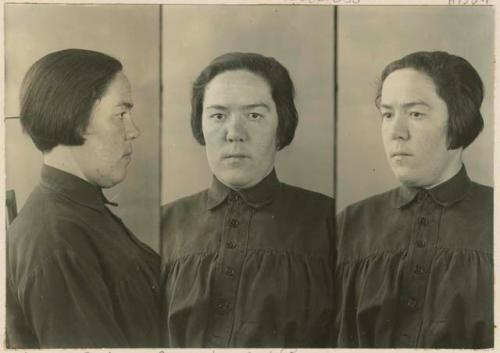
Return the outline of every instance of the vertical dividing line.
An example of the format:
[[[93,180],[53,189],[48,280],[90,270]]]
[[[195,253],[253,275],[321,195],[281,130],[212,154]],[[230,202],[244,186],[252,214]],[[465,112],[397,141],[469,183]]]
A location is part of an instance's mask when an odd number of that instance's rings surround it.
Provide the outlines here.
[[[339,38],[338,31],[338,15],[339,7],[335,5],[333,8],[333,41],[334,39],[333,48],[333,73],[334,95],[333,99],[334,103],[334,130],[333,134],[334,138],[333,169],[334,185],[334,196],[337,201],[338,197],[338,177],[337,173],[338,149],[338,106],[339,103],[338,98],[338,42]],[[335,211],[336,214],[336,208]]]
[[[159,252],[161,256],[162,243],[161,224],[161,210],[163,186],[162,179],[162,172],[163,162],[162,153],[163,149],[162,132],[164,117],[163,92],[163,65],[162,61],[163,55],[163,43],[162,39],[163,31],[163,8],[163,4],[158,5],[159,17],[159,31],[158,35],[159,45],[158,43],[159,53],[158,57],[159,59],[159,128],[159,141],[158,145],[159,149],[158,164],[159,167],[158,172],[159,189],[158,208],[159,219],[158,226],[158,240]]]
[[[164,142],[162,139],[163,133],[162,135],[164,117],[163,86],[163,8],[164,4],[159,4],[158,7],[159,14],[158,33],[158,45],[159,51],[158,55],[159,61],[159,108],[159,141],[158,145],[159,149],[159,167],[158,172],[159,186],[158,209],[159,218],[158,227],[158,240],[160,259],[159,278],[158,278],[160,294],[161,297],[163,291],[162,280],[163,249],[162,245],[163,241],[162,232],[162,215],[161,210],[163,186],[162,177],[163,157],[162,159]],[[161,320],[159,324],[160,336],[160,346],[163,346],[164,343],[162,338],[164,330],[163,324],[164,320]],[[164,308],[164,301],[160,299],[160,304],[159,308],[160,312],[160,318],[166,311]]]

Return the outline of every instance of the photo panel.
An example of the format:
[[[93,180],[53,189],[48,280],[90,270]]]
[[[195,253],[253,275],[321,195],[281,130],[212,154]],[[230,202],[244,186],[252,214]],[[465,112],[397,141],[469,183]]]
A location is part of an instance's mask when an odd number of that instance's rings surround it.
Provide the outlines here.
[[[329,347],[333,346],[334,170],[334,119],[335,101],[334,88],[335,8],[330,6],[250,5],[165,5],[162,9],[162,140],[161,288],[163,345],[175,348],[214,347]]]
[[[5,147],[7,204],[5,246],[5,322],[2,341],[6,348],[136,348],[160,346],[158,313],[160,165],[159,155],[160,101],[160,5],[128,5],[4,4],[5,110]]]
[[[362,6],[358,7],[338,7],[338,98],[336,186],[336,241],[337,245],[336,287],[337,347],[356,348],[491,348],[494,344],[494,179],[493,147],[494,143],[494,8],[490,6]]]

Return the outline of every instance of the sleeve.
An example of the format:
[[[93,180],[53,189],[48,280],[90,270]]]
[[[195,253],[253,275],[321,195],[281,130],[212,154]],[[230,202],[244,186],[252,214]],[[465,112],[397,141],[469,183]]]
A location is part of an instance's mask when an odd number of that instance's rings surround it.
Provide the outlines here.
[[[115,319],[113,309],[113,303],[108,289],[96,266],[84,263],[75,252],[60,249],[44,260],[26,280],[24,285],[18,289],[18,295],[22,308],[36,335],[40,348],[59,348],[78,347],[82,348],[103,347],[123,347],[128,345],[126,338]]]

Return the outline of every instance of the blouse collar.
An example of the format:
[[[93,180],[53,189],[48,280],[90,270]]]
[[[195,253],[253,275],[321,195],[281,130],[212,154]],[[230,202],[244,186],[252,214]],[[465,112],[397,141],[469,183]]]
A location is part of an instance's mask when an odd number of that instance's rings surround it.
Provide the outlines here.
[[[435,202],[444,207],[448,206],[462,200],[466,195],[472,182],[468,176],[464,164],[458,173],[448,180],[428,190],[421,188],[419,188],[400,186],[396,191],[394,203],[397,208],[401,208],[411,203],[413,200],[422,198],[428,194]]]
[[[65,197],[78,204],[103,212],[105,211],[105,204],[116,206],[119,204],[110,201],[105,197],[100,187],[95,186],[84,180],[74,175],[53,167],[44,164],[41,173],[41,185]]]
[[[255,208],[259,208],[273,201],[281,186],[274,169],[273,168],[272,172],[256,185],[247,189],[233,190],[222,183],[214,175],[211,186],[208,190],[207,207],[209,209],[215,208],[228,198],[232,200],[236,198],[241,197],[245,203]]]

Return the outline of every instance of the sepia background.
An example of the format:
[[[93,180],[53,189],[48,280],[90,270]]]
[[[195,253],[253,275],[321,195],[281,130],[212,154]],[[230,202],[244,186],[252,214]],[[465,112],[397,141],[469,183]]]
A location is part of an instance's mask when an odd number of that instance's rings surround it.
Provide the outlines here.
[[[464,151],[464,163],[472,180],[489,186],[493,186],[493,156],[494,136],[493,93],[494,75],[494,8],[490,7],[406,6],[364,6],[360,7],[338,7],[338,76],[337,173],[336,195],[337,212],[352,203],[396,187],[398,183],[386,160],[380,132],[381,117],[374,104],[379,75],[387,64],[407,54],[417,51],[445,51],[463,57],[470,62],[482,78],[485,88],[485,95],[481,110],[484,120],[484,129],[475,142]]]
[[[190,86],[197,76],[215,57],[225,53],[237,51],[258,53],[275,58],[288,69],[296,89],[296,106],[299,113],[299,122],[293,142],[277,154],[276,169],[279,179],[287,183],[333,196],[334,130],[333,110],[334,106],[333,75],[334,25],[333,20],[334,8],[330,6],[203,6],[169,5],[163,7],[162,73],[163,91],[162,154],[162,204],[200,191],[208,187],[212,178],[206,159],[204,147],[198,144],[192,135],[190,124]]]
[[[19,115],[19,91],[22,80],[29,67],[38,59],[51,52],[68,48],[79,48],[99,51],[115,57],[121,61],[132,86],[132,92],[135,105],[131,115],[142,134],[134,142],[134,154],[125,181],[113,188],[105,190],[107,198],[120,204],[118,208],[110,207],[138,237],[158,252],[159,242],[158,236],[159,222],[159,123],[160,119],[159,48],[159,5],[137,6],[131,5],[53,5],[5,4],[5,117],[15,117]],[[22,132],[19,119],[8,119],[5,123],[6,190],[15,189],[18,210],[22,208],[26,199],[39,180],[42,156],[28,136]]]

